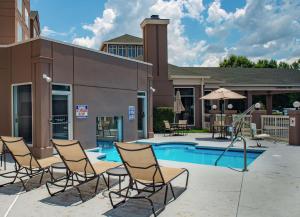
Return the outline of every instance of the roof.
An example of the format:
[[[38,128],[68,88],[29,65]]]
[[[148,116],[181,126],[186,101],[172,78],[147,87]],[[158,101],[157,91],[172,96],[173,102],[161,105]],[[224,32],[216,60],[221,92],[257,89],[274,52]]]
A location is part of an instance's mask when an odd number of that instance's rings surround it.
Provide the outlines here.
[[[30,11],[30,17],[31,19],[35,19],[36,16],[40,16],[39,15],[38,11]]]
[[[132,35],[127,34],[123,34],[125,35],[122,35],[118,37],[102,42],[105,43],[116,43],[133,44],[141,44],[143,43],[143,39]]]
[[[169,64],[169,68],[168,71],[170,76],[197,76],[201,77],[205,76],[209,76],[211,81],[222,83],[226,83],[226,85],[262,85],[266,86],[271,85],[300,85],[300,70],[284,69],[258,68],[232,68],[210,67],[180,67],[173,65]]]

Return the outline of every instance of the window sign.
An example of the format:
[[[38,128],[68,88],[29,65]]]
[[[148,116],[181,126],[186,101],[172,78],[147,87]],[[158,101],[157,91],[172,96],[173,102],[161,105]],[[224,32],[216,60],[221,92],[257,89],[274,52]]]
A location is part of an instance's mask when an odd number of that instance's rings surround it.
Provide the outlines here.
[[[88,118],[88,105],[76,105],[76,117],[80,119],[84,119]]]
[[[129,106],[128,109],[128,118],[130,121],[135,119],[135,106]]]

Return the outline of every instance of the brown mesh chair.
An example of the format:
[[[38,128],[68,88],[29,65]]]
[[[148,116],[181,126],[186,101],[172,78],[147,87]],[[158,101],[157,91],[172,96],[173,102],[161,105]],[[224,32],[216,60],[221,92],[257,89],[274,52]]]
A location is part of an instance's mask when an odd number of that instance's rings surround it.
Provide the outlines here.
[[[165,120],[163,121],[164,125],[164,135],[165,137],[166,133],[169,133],[169,136],[173,135],[175,133],[176,129],[176,128],[171,127],[170,123],[168,122],[170,121]]]
[[[12,184],[18,179],[20,180],[25,190],[27,191],[23,178],[31,178],[41,174],[40,183],[41,184],[43,177],[44,173],[50,173],[52,179],[53,177],[50,169],[51,165],[62,161],[60,158],[54,156],[42,159],[36,159],[22,138],[10,137],[0,137],[6,149],[8,150],[15,162],[15,170],[0,175],[5,178],[12,178],[13,181],[0,185],[0,187],[10,184]]]
[[[4,163],[4,170],[6,170],[6,157],[3,143],[0,138],[0,157],[1,167],[2,167]]]
[[[186,178],[185,189],[187,188],[189,173],[187,169],[181,168],[175,168],[163,167],[159,166],[158,162],[151,145],[119,143],[115,143],[116,147],[124,165],[128,173],[130,178],[130,182],[129,186],[122,189],[117,192],[111,191],[109,195],[112,206],[115,208],[122,203],[126,202],[127,199],[142,199],[146,200],[150,203],[154,217],[162,210],[156,211],[154,210],[153,201],[149,198],[154,194],[166,187],[165,193],[164,204],[166,206],[168,189],[170,187],[174,200],[176,199],[171,182],[176,178],[185,172],[187,176]],[[115,194],[124,198],[121,202],[114,204],[112,200],[112,195]],[[139,193],[134,196],[129,196],[129,190],[135,190]],[[143,192],[147,192],[151,194],[147,196],[141,196],[138,194]],[[138,184],[144,187],[142,188],[138,188]],[[121,192],[126,192],[125,195]]]
[[[107,186],[107,182],[103,174],[109,169],[120,166],[120,163],[101,161],[92,164],[89,159],[81,145],[79,141],[75,140],[54,140],[53,138],[52,143],[60,156],[65,165],[67,170],[66,177],[52,181],[48,181],[46,184],[48,191],[51,196],[61,192],[64,192],[66,188],[71,186],[76,188],[82,201],[84,201],[79,187],[84,184],[91,181],[96,179],[97,183],[95,189],[95,195],[96,195],[100,177],[103,177],[105,183]],[[50,185],[58,186],[59,187],[63,187],[63,189],[55,192],[51,193],[50,189]],[[57,183],[63,180],[67,180],[64,186]],[[68,184],[70,180],[72,184]]]

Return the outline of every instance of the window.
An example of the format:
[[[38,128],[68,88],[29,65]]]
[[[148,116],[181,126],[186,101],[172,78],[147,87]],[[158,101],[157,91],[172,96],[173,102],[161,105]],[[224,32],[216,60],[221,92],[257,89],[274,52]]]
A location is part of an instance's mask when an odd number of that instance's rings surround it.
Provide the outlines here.
[[[185,109],[186,110],[180,113],[182,114],[178,114],[177,118],[178,118],[181,120],[187,120],[189,125],[193,125],[195,124],[194,119],[194,88],[175,88],[174,98],[174,100],[177,92],[178,91],[179,91],[181,96],[181,100],[183,105]]]
[[[135,56],[142,56],[143,54],[143,46],[137,46],[137,55]]]
[[[17,0],[17,7],[20,14],[22,16],[23,7],[23,3],[22,0]]]
[[[28,10],[25,8],[25,21],[28,28],[29,30],[30,20]]]
[[[23,40],[23,30],[21,25],[18,21],[17,30],[17,41],[20,42]]]
[[[126,56],[126,52],[125,45],[119,45],[118,48],[118,55],[122,56]]]
[[[117,46],[115,45],[109,45],[108,52],[113,54],[117,54]]]
[[[136,46],[132,45],[128,45],[127,47],[128,49],[127,53],[128,57],[132,58],[136,57]]]

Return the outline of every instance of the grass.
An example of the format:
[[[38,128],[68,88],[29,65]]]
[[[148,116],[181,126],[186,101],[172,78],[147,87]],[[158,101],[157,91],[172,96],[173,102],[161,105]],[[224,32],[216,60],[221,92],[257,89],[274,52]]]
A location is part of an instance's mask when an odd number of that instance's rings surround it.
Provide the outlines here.
[[[185,130],[182,132],[187,133],[207,133],[210,131],[207,129],[191,129],[189,130]]]

